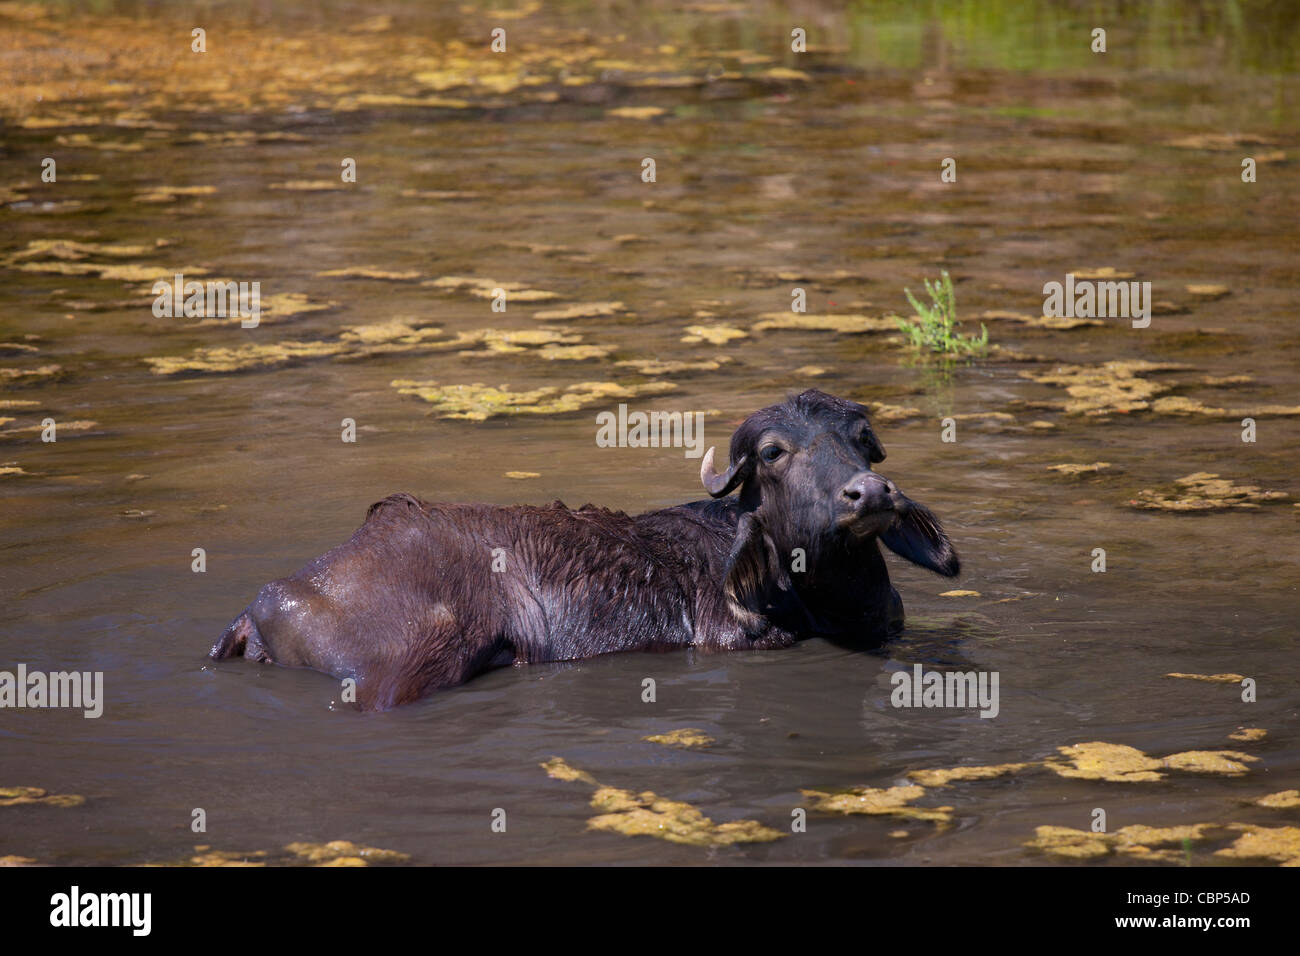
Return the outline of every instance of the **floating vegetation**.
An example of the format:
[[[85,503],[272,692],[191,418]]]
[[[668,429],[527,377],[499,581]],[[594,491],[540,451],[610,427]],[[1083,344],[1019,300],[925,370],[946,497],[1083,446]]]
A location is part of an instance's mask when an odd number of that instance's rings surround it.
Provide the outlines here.
[[[371,266],[350,267],[321,271],[314,274],[318,277],[327,278],[331,277],[397,281],[409,281],[421,278],[421,273],[414,271],[390,271]]]
[[[273,183],[269,184],[267,188],[273,190],[297,192],[320,192],[341,190],[345,188],[344,184],[340,181],[328,180],[296,180]]]
[[[239,851],[217,850],[208,845],[194,846],[194,853],[187,858],[176,862],[142,864],[146,866],[236,867],[294,866],[332,867],[347,866],[359,867],[407,862],[411,858],[407,854],[363,845],[344,840],[338,840],[325,843],[296,842],[286,845],[282,851]]]
[[[1266,827],[1243,824],[1231,824],[1230,829],[1243,831],[1231,847],[1216,851],[1216,856],[1245,859],[1269,859],[1280,863],[1284,866],[1300,866],[1300,827]]]
[[[637,360],[624,360],[614,363],[616,367],[630,368],[643,375],[653,375],[676,374],[688,372],[697,372],[716,371],[724,364],[730,363],[731,359],[726,356],[718,356],[710,360],[693,361],[641,359]]]
[[[558,294],[550,291],[530,289],[520,283],[500,281],[486,278],[458,276],[444,276],[436,279],[421,282],[422,286],[458,291],[463,291],[480,298],[494,298],[498,290],[506,292],[508,300],[519,302],[533,302],[548,301],[561,298]]]
[[[1100,461],[1094,463],[1082,464],[1059,464],[1047,466],[1047,470],[1056,472],[1062,475],[1073,477],[1086,474],[1093,474],[1111,468],[1111,463]]]
[[[5,462],[0,464],[0,477],[30,476],[31,474],[18,465],[17,462]],[[0,419],[0,425],[5,421],[10,421],[13,419]]]
[[[1158,759],[1132,747],[1101,742],[1089,742],[1057,748],[1063,758],[1049,758],[1043,762],[1044,766],[1064,777],[1115,782],[1154,782],[1164,779],[1166,769],[1231,776],[1239,776],[1248,772],[1247,762],[1254,762],[1260,758],[1234,751],[1186,751]]]
[[[601,785],[590,774],[572,767],[560,757],[553,757],[540,764],[553,779],[584,783],[597,788],[591,800],[591,807],[600,813],[588,820],[588,828],[632,836],[650,836],[675,843],[698,846],[722,846],[740,843],[769,842],[782,838],[784,834],[750,819],[718,824],[690,804],[663,798],[650,791],[635,794],[630,791]]]
[[[1189,284],[1184,287],[1188,293],[1202,298],[1213,300],[1222,298],[1230,294],[1230,290],[1228,286],[1219,284]]]
[[[1161,491],[1142,489],[1130,504],[1140,509],[1161,510],[1181,512],[1201,512],[1223,510],[1257,509],[1263,502],[1280,501],[1289,497],[1286,492],[1265,491],[1254,485],[1235,485],[1229,480],[1220,478],[1218,474],[1201,472],[1175,479],[1175,490]]]
[[[1055,330],[1070,330],[1078,328],[1105,325],[1100,319],[1035,315],[999,310],[988,310],[975,317],[983,321],[1005,320],[1018,322],[1025,326]]]
[[[1060,406],[1068,413],[1094,417],[1149,409],[1151,399],[1173,388],[1171,384],[1154,382],[1142,376],[1149,373],[1188,369],[1187,365],[1136,360],[1117,360],[1094,366],[1062,365],[1049,371],[1023,370],[1018,375],[1033,381],[1065,388],[1071,399]]]
[[[67,808],[79,806],[85,803],[85,796],[70,794],[51,794],[46,790],[38,787],[22,786],[0,787],[0,807],[8,807],[22,805],[40,805]]]
[[[1067,272],[1073,274],[1076,280],[1126,280],[1135,278],[1135,273],[1128,271],[1121,271],[1109,266],[1102,267],[1075,269],[1067,270]]]
[[[170,203],[183,196],[188,197],[210,195],[215,194],[216,188],[209,185],[183,187],[175,186],[158,186],[136,194],[132,197],[132,201],[142,203]]]
[[[967,766],[945,769],[922,770],[909,772],[908,777],[923,787],[944,787],[955,781],[985,780],[1012,774],[1037,765],[1033,763],[1006,763],[1006,764],[986,766]]]
[[[698,728],[682,728],[670,732],[642,737],[644,741],[660,744],[666,746],[674,746],[686,748],[704,747],[715,743],[715,739]]]
[[[220,347],[198,349],[188,357],[146,357],[143,361],[148,364],[155,375],[170,375],[188,372],[223,373],[278,367],[307,359],[336,356],[347,349],[343,342],[303,342],[287,341],[268,345],[248,344],[232,348]]]
[[[1295,809],[1300,808],[1300,790],[1293,789],[1263,796],[1251,802],[1262,807],[1277,809]]]
[[[394,380],[389,384],[398,390],[399,394],[412,395],[432,404],[436,413],[443,418],[482,421],[494,416],[522,414],[556,414],[574,411],[595,403],[612,399],[625,399],[648,394],[660,394],[677,388],[673,383],[654,381],[640,385],[623,386],[612,382],[583,382],[565,387],[547,386],[527,391],[514,392],[506,385],[494,387],[479,383],[452,385],[441,385],[432,381]]]
[[[812,800],[811,809],[822,812],[845,814],[887,815],[934,822],[944,826],[951,823],[953,808],[948,806],[932,808],[910,806],[911,802],[925,795],[925,787],[917,785],[906,785],[885,789],[859,788],[833,793],[814,790],[800,790],[804,795]]]
[[[962,589],[956,589],[939,593],[939,597],[978,597],[982,596],[980,592],[974,590]]]
[[[873,421],[884,423],[889,422],[897,422],[922,417],[926,414],[919,408],[908,406],[901,406],[882,403],[870,403],[869,408],[870,416]]]
[[[303,860],[317,865],[331,866],[348,865],[365,866],[374,863],[401,863],[411,860],[408,854],[361,845],[345,840],[337,840],[322,844],[301,842],[290,843],[284,848]]]
[[[1255,742],[1264,739],[1267,735],[1267,730],[1262,728],[1239,728],[1238,730],[1228,735],[1229,739],[1245,742]]]
[[[24,857],[16,855],[9,855],[5,856],[0,856],[0,867],[8,867],[27,866],[35,864],[37,861],[33,858]]]
[[[71,420],[57,422],[57,428],[59,432],[69,432],[86,431],[98,426],[98,422],[87,420]],[[8,428],[0,431],[0,437],[24,434],[36,434],[42,432],[45,426],[38,423],[33,425]]]
[[[1225,673],[1209,675],[1175,672],[1164,675],[1164,677],[1185,679],[1208,682],[1239,684],[1246,679],[1243,675],[1232,673]]]
[[[760,320],[751,327],[755,331],[777,330],[826,331],[844,334],[857,334],[892,331],[897,330],[897,321],[892,318],[876,318],[855,314],[809,314],[789,312],[770,312],[759,315]]]
[[[723,325],[692,325],[685,328],[686,335],[679,340],[689,344],[703,342],[707,342],[716,346],[724,345],[734,339],[748,338],[748,333],[735,327]]]
[[[524,471],[506,471],[503,476],[511,479],[522,480],[537,478],[541,477],[540,473]]]
[[[642,107],[620,107],[606,110],[606,115],[611,117],[638,120],[652,119],[666,114],[668,110],[662,107],[652,106],[644,106]]]
[[[624,303],[620,301],[580,303],[564,308],[538,311],[533,314],[532,318],[543,321],[559,321],[588,318],[613,316],[626,311]]]
[[[18,384],[52,378],[61,374],[61,366],[57,364],[49,364],[32,368],[0,367],[0,382]]]
[[[1159,828],[1140,825],[1129,826],[1112,833],[1102,833],[1057,826],[1040,826],[1036,828],[1034,839],[1024,845],[1030,848],[1069,859],[1089,859],[1107,856],[1113,853],[1134,857],[1150,862],[1182,862],[1185,857],[1185,851],[1172,849],[1157,850],[1152,848],[1169,844],[1181,846],[1207,839],[1216,831],[1224,829],[1214,824],[1203,823],[1190,825]]]

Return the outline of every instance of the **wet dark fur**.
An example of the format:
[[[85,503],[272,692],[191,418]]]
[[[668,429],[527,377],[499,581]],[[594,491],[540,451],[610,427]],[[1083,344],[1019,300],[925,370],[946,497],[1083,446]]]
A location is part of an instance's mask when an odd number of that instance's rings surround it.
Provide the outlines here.
[[[267,584],[210,650],[214,659],[242,656],[356,679],[359,706],[378,710],[410,701],[502,665],[576,659],[629,650],[777,648],[816,634],[866,643],[879,641],[902,625],[902,607],[876,543],[878,538],[902,556],[948,576],[958,574],[959,560],[934,516],[869,469],[885,457],[860,405],[811,390],[751,415],[731,439],[731,470],[715,479],[717,498],[634,516],[588,505],[573,511],[557,501],[549,507],[430,504],[400,493],[374,504],[352,539],[311,562],[295,575]],[[767,464],[759,452],[774,441],[788,447],[784,457]],[[793,568],[795,548],[806,554],[804,570]],[[504,570],[493,572],[494,548],[504,558]]]

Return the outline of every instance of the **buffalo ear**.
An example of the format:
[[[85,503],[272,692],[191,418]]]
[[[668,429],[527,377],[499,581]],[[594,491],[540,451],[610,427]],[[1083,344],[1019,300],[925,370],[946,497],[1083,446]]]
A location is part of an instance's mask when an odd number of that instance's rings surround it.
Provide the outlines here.
[[[899,518],[891,528],[880,535],[880,539],[890,550],[912,562],[947,577],[956,577],[960,572],[960,560],[950,540],[936,517],[928,508],[908,500]]]
[[[791,583],[780,563],[775,545],[752,513],[747,512],[739,519],[736,537],[729,555],[725,575],[725,590],[748,629],[758,629],[765,610],[772,602],[774,589],[790,590]]]

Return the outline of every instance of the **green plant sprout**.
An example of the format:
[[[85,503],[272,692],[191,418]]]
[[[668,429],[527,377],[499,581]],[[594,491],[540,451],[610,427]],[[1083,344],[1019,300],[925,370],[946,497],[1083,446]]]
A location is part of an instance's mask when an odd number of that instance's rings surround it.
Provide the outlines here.
[[[896,317],[900,330],[904,332],[912,346],[918,350],[948,355],[984,353],[988,347],[988,329],[981,323],[982,334],[978,337],[963,335],[959,330],[960,323],[957,318],[953,286],[948,272],[943,270],[939,282],[932,283],[925,279],[925,286],[933,305],[924,305],[905,287],[905,293],[917,316],[912,319]]]

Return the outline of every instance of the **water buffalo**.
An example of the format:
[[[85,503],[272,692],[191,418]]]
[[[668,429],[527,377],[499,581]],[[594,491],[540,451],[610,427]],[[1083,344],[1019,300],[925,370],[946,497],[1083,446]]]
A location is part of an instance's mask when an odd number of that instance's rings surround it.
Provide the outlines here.
[[[372,710],[391,708],[504,665],[579,659],[617,651],[673,649],[688,646],[712,650],[779,648],[813,635],[865,643],[878,642],[902,627],[902,602],[892,586],[876,540],[903,557],[947,577],[959,574],[959,558],[935,516],[871,469],[886,456],[862,405],[812,389],[751,414],[731,437],[729,469],[718,475],[709,448],[700,473],[711,498],[634,516],[588,505],[581,508],[429,503],[398,493],[371,506],[363,524],[346,543],[315,559],[294,575],[268,583],[211,647],[211,658],[246,657],[355,679],[358,706]]]

